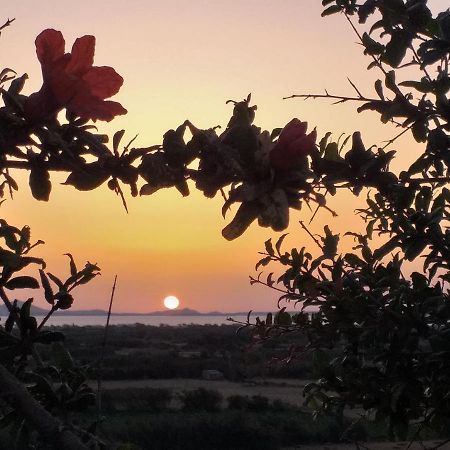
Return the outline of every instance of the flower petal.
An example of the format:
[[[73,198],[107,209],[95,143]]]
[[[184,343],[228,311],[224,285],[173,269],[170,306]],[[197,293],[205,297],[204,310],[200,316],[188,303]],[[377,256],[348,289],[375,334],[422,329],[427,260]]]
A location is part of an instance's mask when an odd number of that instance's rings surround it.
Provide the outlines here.
[[[27,120],[33,123],[40,123],[46,120],[51,116],[56,114],[61,107],[61,106],[57,104],[53,96],[48,91],[44,85],[41,90],[30,95],[24,102],[24,114]]]
[[[97,97],[90,95],[85,89],[75,95],[67,105],[67,109],[71,111],[80,117],[93,120],[111,121],[116,115],[123,115],[127,113],[127,111],[120,103],[112,101],[105,101]]]
[[[64,55],[65,43],[63,36],[61,32],[53,29],[46,29],[40,33],[37,37],[35,41],[36,49],[37,56],[42,66],[46,66],[50,64],[56,60]]]
[[[306,134],[307,126],[307,122],[301,122],[298,118],[294,118],[287,124],[285,126],[281,132],[279,138],[279,142],[284,143],[288,143],[293,140]]]
[[[71,58],[69,62],[66,67],[67,73],[76,75],[80,77],[87,71],[92,67],[94,58],[95,46],[95,37],[93,36],[87,35],[76,39],[73,45],[71,53]]]
[[[91,94],[102,99],[110,97],[116,94],[119,90],[123,83],[123,79],[113,68],[106,66],[99,67],[92,67],[83,75],[82,80],[86,83]]]
[[[286,153],[288,153],[291,155],[301,156],[305,156],[312,153],[316,147],[315,146],[315,140],[312,136],[308,135],[304,135],[295,140],[288,145]]]

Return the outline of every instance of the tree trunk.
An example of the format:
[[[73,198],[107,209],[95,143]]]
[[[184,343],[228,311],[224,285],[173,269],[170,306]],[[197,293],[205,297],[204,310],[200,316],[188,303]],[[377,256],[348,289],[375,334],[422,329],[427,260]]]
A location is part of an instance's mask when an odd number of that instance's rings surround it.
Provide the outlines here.
[[[23,415],[26,420],[41,436],[48,444],[53,445],[55,449],[74,450],[89,450],[72,431],[64,428],[64,426],[58,419],[54,417],[40,404],[36,401],[20,381],[17,380],[4,366],[0,364],[0,396],[13,408]]]

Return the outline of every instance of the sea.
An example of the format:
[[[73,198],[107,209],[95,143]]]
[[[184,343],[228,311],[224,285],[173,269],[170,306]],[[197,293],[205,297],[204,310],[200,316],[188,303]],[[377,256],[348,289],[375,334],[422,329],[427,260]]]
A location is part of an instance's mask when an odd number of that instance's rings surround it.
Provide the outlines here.
[[[230,325],[234,322],[227,320],[228,316],[223,315],[167,316],[160,315],[156,316],[152,315],[111,315],[110,322],[111,325],[130,325],[139,324],[157,326],[179,326],[192,324],[199,325]],[[50,326],[105,326],[107,318],[106,315],[85,315],[81,316],[69,315],[55,315],[50,318],[45,325]],[[230,316],[235,320],[241,322],[247,321],[247,315]],[[4,324],[6,317],[0,317],[0,324]],[[36,316],[39,324],[44,316]]]

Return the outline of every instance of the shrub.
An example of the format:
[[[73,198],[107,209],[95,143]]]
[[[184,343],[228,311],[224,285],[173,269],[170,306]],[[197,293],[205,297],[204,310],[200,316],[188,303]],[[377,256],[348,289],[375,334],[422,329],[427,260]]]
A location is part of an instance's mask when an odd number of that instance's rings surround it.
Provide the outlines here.
[[[210,412],[219,411],[223,397],[218,391],[202,388],[197,389],[188,391],[183,391],[180,395],[179,393],[179,398],[182,404],[182,409],[188,411],[206,411]]]
[[[106,411],[134,410],[139,411],[160,412],[168,409],[172,400],[172,393],[169,389],[159,388],[143,388],[131,389],[117,389],[104,391],[102,395],[102,409]]]

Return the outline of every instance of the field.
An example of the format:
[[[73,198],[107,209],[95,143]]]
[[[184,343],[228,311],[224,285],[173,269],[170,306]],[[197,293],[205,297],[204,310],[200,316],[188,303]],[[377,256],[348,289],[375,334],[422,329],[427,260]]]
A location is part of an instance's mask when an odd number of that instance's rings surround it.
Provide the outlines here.
[[[408,442],[392,442],[374,443],[364,444],[364,446],[360,445],[360,450],[422,450],[439,446],[439,449],[444,450],[450,450],[450,444],[440,445],[442,441],[428,441],[426,442],[418,442],[411,444]],[[325,445],[303,445],[298,449],[307,450],[354,450],[358,448],[353,444],[327,444]],[[288,450],[295,450],[293,448]]]
[[[131,380],[109,380],[102,383],[102,387],[106,390],[151,388],[154,389],[168,389],[176,396],[184,391],[192,391],[200,388],[218,391],[225,399],[231,396],[262,396],[267,398],[272,401],[277,400],[299,407],[303,404],[302,390],[307,381],[305,380],[279,379],[265,379],[267,380],[256,379],[246,382],[233,382],[225,380],[217,381],[212,381],[200,379],[188,379],[176,378],[174,379],[153,379]],[[93,389],[96,389],[97,383],[93,381],[90,384]]]
[[[285,360],[293,343],[301,345],[303,337],[291,335],[261,343],[256,341],[248,330],[236,334],[237,327],[230,325],[196,325],[173,327],[164,326],[156,327],[137,324],[133,326],[111,326],[106,347],[102,349],[103,331],[102,327],[62,327],[67,345],[76,361],[85,366],[91,388],[96,392],[98,377],[102,379],[100,422],[96,430],[106,443],[123,443],[124,448],[136,450],[156,449],[173,450],[268,450],[300,448],[304,450],[345,450],[357,447],[341,443],[344,435],[346,441],[380,441],[387,431],[369,422],[361,422],[349,428],[360,411],[349,412],[344,418],[320,417],[313,419],[310,410],[303,405],[303,388],[315,375],[325,359],[319,355],[304,355],[287,364]],[[358,447],[362,450],[406,449],[407,444],[380,443]],[[95,423],[100,414],[93,404],[92,410],[77,417],[81,424]],[[221,379],[214,380],[204,379],[208,371],[214,371]],[[44,353],[44,359],[53,357],[51,352]],[[419,445],[408,450],[423,449]],[[100,365],[102,352],[104,357]]]

